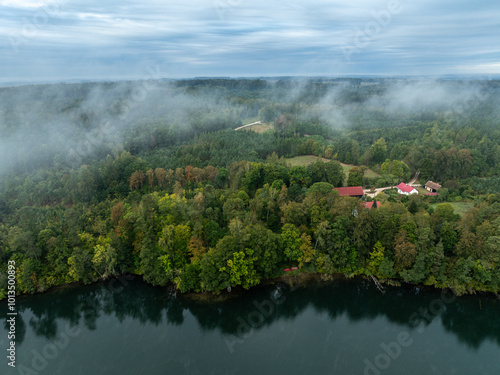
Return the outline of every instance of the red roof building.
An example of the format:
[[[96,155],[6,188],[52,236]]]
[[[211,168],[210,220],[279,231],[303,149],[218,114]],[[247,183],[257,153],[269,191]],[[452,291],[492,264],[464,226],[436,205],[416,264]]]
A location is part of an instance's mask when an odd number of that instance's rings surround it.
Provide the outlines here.
[[[343,187],[333,188],[338,191],[340,196],[346,196],[357,197],[361,198],[364,194],[363,189],[361,186],[356,186],[352,187]]]
[[[399,195],[400,194],[408,195],[413,194],[417,194],[418,192],[415,188],[402,182],[397,187]]]
[[[373,202],[364,202],[364,206],[369,209],[371,210],[372,209],[375,202],[371,201]],[[376,201],[376,206],[374,207],[379,208],[381,206],[381,202],[380,201]]]

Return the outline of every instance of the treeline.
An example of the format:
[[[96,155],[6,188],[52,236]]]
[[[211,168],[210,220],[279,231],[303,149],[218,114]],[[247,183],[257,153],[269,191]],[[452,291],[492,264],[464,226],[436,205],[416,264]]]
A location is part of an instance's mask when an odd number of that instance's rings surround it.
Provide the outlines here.
[[[368,210],[359,198],[339,197],[332,185],[340,186],[345,177],[339,162],[318,162],[305,167],[289,167],[274,154],[266,163],[234,162],[226,168],[204,167],[189,167],[175,169],[149,168],[139,159],[125,153],[114,161],[118,164],[129,158],[134,160],[119,178],[128,194],[120,194],[117,190],[98,200],[89,180],[75,184],[75,202],[68,198],[57,204],[24,206],[5,213],[0,228],[0,254],[3,260],[0,287],[4,296],[6,289],[6,261],[16,260],[18,291],[26,293],[42,291],[52,286],[77,281],[86,283],[128,272],[141,275],[153,285],[176,284],[180,291],[220,291],[226,288],[240,286],[248,288],[265,279],[283,275],[283,268],[296,266],[303,272],[362,274],[454,289],[459,293],[478,291],[498,291],[500,287],[500,194],[488,195],[460,219],[450,204],[444,203],[432,209],[424,198],[416,195],[396,202],[384,202],[381,207]],[[102,176],[111,176],[114,171],[108,171]]]
[[[286,157],[311,154],[335,159],[345,163],[366,165],[378,172],[385,160],[402,160],[409,166],[412,174],[420,170],[421,177],[442,183],[448,180],[499,175],[500,161],[500,134],[497,127],[500,117],[497,106],[500,89],[497,81],[476,83],[487,95],[470,90],[468,82],[436,82],[441,90],[464,92],[465,97],[476,95],[464,102],[445,104],[443,97],[435,103],[421,104],[413,97],[400,108],[394,104],[394,95],[402,84],[409,85],[404,92],[411,93],[411,82],[379,79],[314,79],[304,80],[282,79],[272,80],[197,79],[180,81],[96,83],[64,85],[43,85],[0,89],[1,174],[30,176],[42,169],[56,168],[65,172],[124,149],[160,168],[164,158],[173,159],[169,168],[213,165],[224,168],[235,160],[262,161],[273,152]],[[258,119],[273,125],[273,134],[231,135],[229,131],[243,124],[244,119]],[[426,94],[420,92],[414,96],[419,99]],[[237,138],[244,138],[241,147]],[[415,84],[415,91],[422,90]]]
[[[296,266],[311,272],[373,275],[416,283],[452,287],[460,293],[477,290],[497,291],[499,287],[498,256],[500,252],[499,211],[500,136],[495,98],[499,98],[496,82],[490,82],[488,100],[465,102],[466,111],[428,103],[420,109],[399,110],[386,101],[395,82],[380,80],[197,80],[172,83],[160,82],[140,102],[141,83],[84,84],[0,89],[0,145],[3,152],[0,185],[0,254],[2,261],[0,287],[5,293],[7,260],[16,260],[19,291],[31,293],[72,281],[90,282],[113,275],[129,272],[143,275],[146,280],[158,286],[174,281],[181,291],[219,291],[230,286],[250,287],[263,279],[280,275],[284,267]],[[444,185],[437,197],[384,198],[383,206],[368,211],[359,199],[339,197],[332,189],[341,185],[386,186],[408,179],[419,170],[421,180],[429,179]],[[477,206],[460,218],[447,203],[433,209],[430,204],[471,198],[476,197]],[[232,130],[246,119],[267,121],[273,128],[263,134]],[[289,167],[283,158],[311,154],[333,161],[313,163],[306,167]],[[368,166],[382,176],[366,178],[363,167],[353,169],[346,177],[339,162]],[[71,150],[81,153],[78,163],[69,162]],[[459,89],[464,84],[456,82],[450,84]]]

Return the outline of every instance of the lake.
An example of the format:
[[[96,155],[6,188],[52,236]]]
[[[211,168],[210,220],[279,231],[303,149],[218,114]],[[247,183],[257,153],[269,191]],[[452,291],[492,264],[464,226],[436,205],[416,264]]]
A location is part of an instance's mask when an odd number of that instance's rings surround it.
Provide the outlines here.
[[[166,289],[151,287],[138,278],[128,277],[89,286],[69,287],[33,296],[17,297],[18,314],[16,324],[16,369],[10,368],[4,355],[0,370],[1,374],[107,374],[239,374],[496,374],[500,373],[500,300],[493,296],[476,295],[456,298],[450,291],[424,290],[413,287],[389,287],[383,294],[370,282],[358,279],[327,282],[312,282],[300,287],[282,283],[258,287],[248,291],[232,291],[234,297],[221,301],[198,301],[179,295],[171,295]],[[0,343],[5,355],[8,346],[7,333],[9,327],[5,319],[0,331]],[[6,317],[6,301],[1,301],[2,309]]]

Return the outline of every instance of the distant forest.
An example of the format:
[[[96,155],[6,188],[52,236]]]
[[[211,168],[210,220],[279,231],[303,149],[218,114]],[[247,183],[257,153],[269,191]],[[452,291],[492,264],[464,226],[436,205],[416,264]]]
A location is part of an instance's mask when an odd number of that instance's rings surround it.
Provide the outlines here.
[[[7,295],[8,261],[16,261],[17,293],[37,293],[57,285],[75,282],[90,283],[124,273],[140,274],[151,285],[174,285],[180,292],[219,292],[230,287],[251,288],[266,279],[299,272],[317,273],[327,278],[334,274],[375,276],[379,279],[452,288],[458,294],[500,290],[500,81],[380,79],[208,79],[40,85],[0,88],[0,299]],[[341,197],[333,187],[362,185],[365,189],[390,186],[407,181],[418,172],[421,184],[431,180],[442,185],[436,196],[401,196],[390,191],[375,196],[381,207],[368,209],[361,198]],[[308,155],[318,157],[311,163],[291,166],[290,158]],[[234,128],[260,121],[263,131]],[[457,202],[468,208],[457,211]]]

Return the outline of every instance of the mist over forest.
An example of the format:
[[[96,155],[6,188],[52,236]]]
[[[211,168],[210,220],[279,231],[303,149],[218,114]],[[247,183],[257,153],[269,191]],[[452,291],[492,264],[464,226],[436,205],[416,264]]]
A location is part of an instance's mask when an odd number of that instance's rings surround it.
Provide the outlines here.
[[[33,293],[71,282],[89,283],[127,273],[141,275],[146,282],[163,286],[172,285],[181,292],[220,292],[230,287],[249,288],[292,269],[329,278],[334,274],[371,276],[410,283],[452,288],[458,294],[500,290],[500,80],[444,80],[389,78],[329,78],[202,79],[155,80],[37,85],[0,88],[0,258],[0,298],[6,296],[8,261],[14,260],[19,268],[16,278],[20,293]],[[394,186],[413,180],[414,195],[402,195]],[[353,187],[358,193],[339,197],[339,187]],[[429,181],[438,188],[431,194],[424,185]]]
[[[494,316],[500,302],[500,3],[492,1],[327,0],[293,1],[194,0],[190,1],[0,0],[0,251],[0,303],[7,307],[1,343],[7,353],[6,372],[63,374],[180,373],[497,373],[500,362],[500,320]]]
[[[133,144],[142,131],[151,132],[155,140],[146,148],[156,148],[187,140],[202,133],[235,128],[242,125],[242,120],[263,114],[266,121],[271,121],[283,114],[290,114],[298,121],[313,121],[325,128],[325,134],[334,134],[338,131],[352,131],[374,126],[378,128],[393,127],[414,121],[445,121],[457,126],[469,124],[480,119],[486,121],[485,125],[499,119],[499,82],[491,80],[477,81],[390,79],[307,79],[242,80],[222,79],[218,80],[144,81],[36,85],[0,88],[0,173],[31,174],[40,167],[51,165],[61,168],[74,168],[91,159],[124,149],[136,154],[139,150]]]

